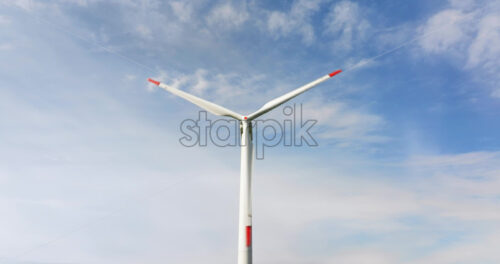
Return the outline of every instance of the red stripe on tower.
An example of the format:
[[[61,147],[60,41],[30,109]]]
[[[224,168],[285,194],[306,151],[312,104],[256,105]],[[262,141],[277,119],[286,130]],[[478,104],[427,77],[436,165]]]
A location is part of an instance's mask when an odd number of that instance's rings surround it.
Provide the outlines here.
[[[251,246],[252,234],[252,226],[246,226],[246,246],[249,247]]]
[[[332,77],[342,72],[342,70],[340,69],[338,70],[337,70],[329,74],[330,77]]]

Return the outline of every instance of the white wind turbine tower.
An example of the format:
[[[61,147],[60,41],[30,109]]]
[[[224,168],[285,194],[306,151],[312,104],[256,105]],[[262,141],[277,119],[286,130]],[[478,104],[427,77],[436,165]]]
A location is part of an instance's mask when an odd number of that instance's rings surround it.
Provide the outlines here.
[[[341,72],[341,70],[336,70],[288,93],[274,99],[268,102],[255,112],[247,116],[242,115],[223,107],[195,96],[186,92],[182,91],[150,78],[148,81],[212,113],[221,116],[228,116],[240,121],[241,135],[241,158],[240,181],[239,225],[238,234],[238,264],[252,264],[252,222],[251,199],[251,182],[253,154],[252,129],[252,120],[270,111],[302,93],[334,76]]]

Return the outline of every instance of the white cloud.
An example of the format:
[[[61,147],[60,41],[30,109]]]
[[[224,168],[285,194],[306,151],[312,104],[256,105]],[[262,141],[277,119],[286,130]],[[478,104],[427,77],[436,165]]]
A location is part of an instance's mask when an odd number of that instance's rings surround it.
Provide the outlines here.
[[[408,164],[414,166],[424,166],[422,167],[436,166],[441,167],[456,166],[477,165],[483,163],[489,163],[494,160],[500,158],[498,153],[490,152],[475,152],[469,153],[451,155],[419,156],[415,156],[410,160]]]
[[[416,264],[437,263],[444,264],[467,263],[500,263],[500,255],[498,252],[498,246],[500,243],[500,230],[496,230],[493,232],[489,232],[477,238],[473,238],[467,241],[467,240],[461,243],[456,243],[442,250],[433,253],[416,261],[408,262],[411,264]]]
[[[281,248],[273,248],[292,255],[303,262],[308,261],[316,263],[366,263],[402,263],[410,257],[415,261],[409,263],[455,263],[460,257],[453,257],[453,251],[464,258],[464,263],[495,261],[500,257],[494,246],[498,241],[495,237],[500,231],[500,206],[495,198],[500,194],[499,182],[487,181],[476,189],[463,189],[466,185],[473,186],[481,181],[476,178],[500,179],[500,154],[496,152],[473,152],[464,154],[421,156],[417,158],[421,162],[398,164],[403,170],[386,171],[365,169],[360,176],[349,172],[330,171],[322,175],[315,167],[301,172],[277,169],[274,161],[266,170],[270,175],[261,178],[261,189],[255,194],[259,202],[265,201],[265,208],[260,208],[260,226],[265,245],[281,245],[280,241],[287,241]],[[309,242],[315,248],[324,246],[329,253],[302,255]],[[335,156],[325,159],[337,164],[342,163],[342,158]],[[423,248],[429,249],[429,253],[414,253]],[[303,233],[318,230],[317,234],[304,235]],[[293,245],[301,249],[292,253]],[[349,159],[356,164],[363,161]],[[356,242],[346,245],[354,237]],[[484,192],[487,184],[493,185]],[[272,173],[271,168],[281,173]],[[377,172],[386,176],[377,177]],[[366,236],[366,241],[357,235]],[[449,245],[442,240],[453,242]],[[468,252],[466,256],[458,252]],[[324,245],[328,241],[329,247]],[[322,227],[326,223],[332,223]]]
[[[243,5],[239,8],[233,6],[230,2],[214,7],[210,12],[207,17],[207,23],[212,26],[219,27],[225,29],[235,29],[241,26],[245,22],[246,22],[249,17],[249,13],[246,9],[246,5]]]
[[[191,18],[193,12],[193,8],[189,2],[178,1],[174,1],[169,3],[174,12],[174,13],[180,21],[184,22],[188,22]]]
[[[476,36],[469,48],[467,67],[476,67],[480,66],[488,70],[497,74],[500,69],[500,15],[496,14],[495,15],[491,14],[481,19],[478,26],[478,31]]]
[[[318,135],[323,138],[332,139],[340,142],[346,146],[354,144],[379,142],[388,140],[388,138],[378,135],[378,133],[385,123],[382,117],[361,109],[356,109],[344,102],[337,101],[333,102],[325,102],[319,99],[306,102],[304,113],[305,118],[317,120],[320,130]]]
[[[490,198],[494,198],[499,194],[500,186],[500,152],[472,152],[470,153],[448,155],[437,155],[415,156],[410,159],[407,164],[410,169],[420,172],[430,172],[435,175],[435,184],[440,183],[438,184],[457,197],[469,196],[473,197]],[[465,202],[460,206],[450,207],[448,214],[464,218],[473,218],[486,219],[491,218],[500,219],[500,212],[494,210],[490,210],[494,204],[488,204],[486,200],[483,206],[478,207]],[[448,207],[448,204],[442,205]],[[470,212],[479,212],[474,214]]]
[[[459,10],[450,9],[440,12],[429,19],[425,25],[420,30],[421,34],[426,36],[420,39],[420,45],[425,51],[432,52],[442,52],[447,51],[456,45],[461,43],[467,39],[466,31],[471,19],[470,15],[464,13]]]
[[[168,74],[164,71],[161,71],[159,76],[154,78],[166,83],[171,86],[177,89],[186,90],[189,92],[199,96],[203,96],[207,88],[209,88],[209,82],[207,78],[208,71],[204,69],[198,69],[192,74]],[[210,83],[217,87],[219,83]]]
[[[0,4],[6,5],[9,6],[16,6],[23,9],[28,11],[39,5],[41,5],[35,1],[31,0],[0,0]]]
[[[330,12],[324,20],[325,28],[325,34],[331,35],[335,37],[333,44],[334,50],[348,51],[352,50],[353,46],[358,44],[366,38],[371,26],[368,20],[365,19],[361,9],[357,3],[349,1],[341,1],[332,6]]]
[[[441,54],[445,54],[458,61],[462,69],[468,71],[473,70],[478,82],[482,83],[491,90],[491,97],[500,97],[500,78],[498,72],[500,69],[500,15],[498,15],[500,8],[500,1],[491,1],[483,3],[472,1],[468,1],[462,2],[451,0],[450,3],[451,8],[447,9],[436,14],[429,19],[419,30],[422,37],[419,42],[421,48],[428,53]]]
[[[318,11],[322,0],[316,0],[310,1],[304,0],[297,0],[293,2],[291,9],[288,13],[279,11],[274,11],[269,14],[267,21],[267,30],[276,38],[285,37],[291,35],[298,35],[302,37],[302,42],[307,45],[312,44],[315,40],[315,35],[314,28],[311,22],[312,15]]]

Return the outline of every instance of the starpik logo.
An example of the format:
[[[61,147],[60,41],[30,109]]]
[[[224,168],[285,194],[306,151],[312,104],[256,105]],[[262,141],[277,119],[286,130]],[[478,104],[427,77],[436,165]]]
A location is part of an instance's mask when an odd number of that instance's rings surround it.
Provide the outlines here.
[[[282,112],[284,117],[281,122],[275,119],[258,119],[248,122],[252,122],[252,139],[255,146],[255,151],[256,159],[264,159],[265,148],[275,147],[281,144],[286,147],[297,146],[318,146],[317,142],[311,134],[310,131],[317,122],[317,120],[310,119],[304,120],[303,118],[302,105],[283,106]],[[197,119],[186,119],[181,122],[179,128],[182,135],[179,139],[180,144],[187,147],[193,147],[195,146],[206,147],[209,143],[219,147],[225,147],[240,146],[241,121],[230,119],[218,119],[214,120],[208,119],[206,111],[199,111]]]

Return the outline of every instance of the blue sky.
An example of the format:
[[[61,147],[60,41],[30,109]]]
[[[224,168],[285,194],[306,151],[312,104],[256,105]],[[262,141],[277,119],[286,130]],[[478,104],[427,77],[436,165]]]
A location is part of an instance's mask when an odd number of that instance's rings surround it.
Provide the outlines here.
[[[265,159],[254,163],[254,260],[261,263],[499,263],[500,224],[500,85],[500,1],[301,1],[103,1],[99,0],[51,1],[0,1],[0,238],[0,263],[205,263],[232,263],[236,260],[239,149],[212,146],[185,148],[178,143],[180,121],[198,116],[197,108],[146,83],[150,76],[243,113],[250,113],[274,97],[341,67],[346,71],[289,103],[303,104],[305,117],[319,120],[313,131],[319,147],[279,147],[267,149]],[[279,111],[269,117],[281,118]]]

